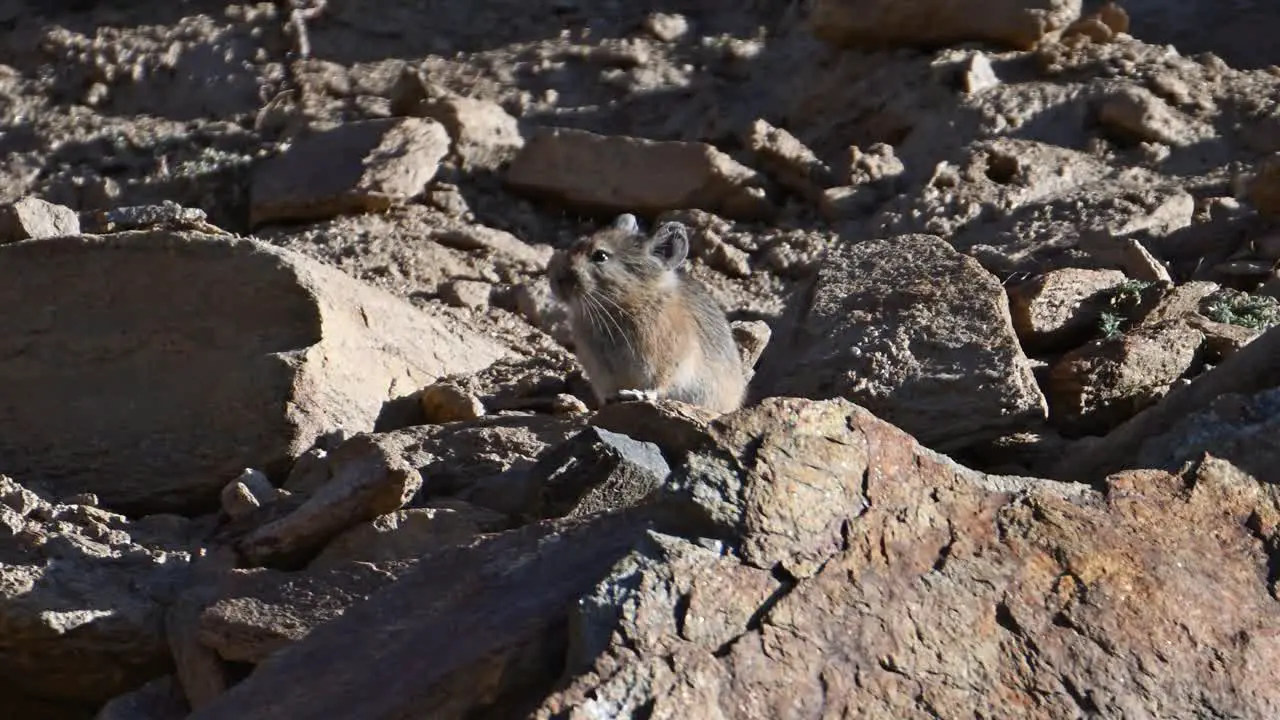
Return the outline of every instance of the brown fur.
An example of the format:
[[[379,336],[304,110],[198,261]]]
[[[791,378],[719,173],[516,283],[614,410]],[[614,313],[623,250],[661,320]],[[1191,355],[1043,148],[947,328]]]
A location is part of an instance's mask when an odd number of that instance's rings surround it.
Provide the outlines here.
[[[677,223],[666,223],[650,238],[639,233],[633,218],[624,215],[611,227],[580,239],[554,256],[547,270],[554,295],[569,307],[577,354],[600,403],[608,402],[624,391],[643,391],[728,413],[741,405],[745,389],[743,367],[724,312],[704,286],[684,274],[681,267],[688,249],[687,229]]]

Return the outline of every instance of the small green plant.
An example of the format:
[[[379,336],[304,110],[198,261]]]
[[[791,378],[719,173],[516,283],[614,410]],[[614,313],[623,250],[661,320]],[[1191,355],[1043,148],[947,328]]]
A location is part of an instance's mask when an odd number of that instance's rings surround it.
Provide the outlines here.
[[[1104,339],[1111,339],[1121,334],[1125,318],[1122,315],[1112,312],[1105,311],[1099,314],[1098,327]]]
[[[1142,292],[1151,286],[1154,282],[1132,279],[1128,279],[1113,288],[1109,304],[1113,307],[1117,307],[1124,304],[1135,304],[1140,301]]]
[[[1236,293],[1215,299],[1204,312],[1209,319],[1222,323],[1258,330],[1263,330],[1280,323],[1280,302],[1268,297],[1251,295],[1246,293]]]
[[[1129,310],[1140,303],[1144,291],[1153,285],[1153,282],[1133,279],[1128,279],[1111,289],[1107,298],[1107,309],[1102,311],[1099,315],[1098,324],[1099,330],[1103,338],[1112,339],[1122,334]]]

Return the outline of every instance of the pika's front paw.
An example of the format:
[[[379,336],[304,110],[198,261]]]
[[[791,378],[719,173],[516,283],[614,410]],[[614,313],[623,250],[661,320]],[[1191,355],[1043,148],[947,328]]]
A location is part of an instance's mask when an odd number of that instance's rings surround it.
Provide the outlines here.
[[[614,402],[642,402],[655,403],[659,398],[659,393],[655,390],[624,389],[618,391],[613,398]]]

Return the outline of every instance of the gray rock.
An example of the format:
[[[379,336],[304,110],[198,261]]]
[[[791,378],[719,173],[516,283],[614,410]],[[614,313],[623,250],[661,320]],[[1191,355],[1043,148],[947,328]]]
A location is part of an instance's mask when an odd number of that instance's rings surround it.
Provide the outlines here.
[[[1088,434],[1101,435],[1160,399],[1182,378],[1195,368],[1204,339],[1203,333],[1185,320],[1170,320],[1140,327],[1117,337],[1099,340],[1071,351],[1059,359],[1050,369],[1047,387],[1053,424],[1070,437]]]
[[[233,571],[220,583],[215,596],[199,615],[198,624],[200,641],[226,660],[241,662],[260,663],[275,652],[302,639],[315,628],[340,616],[350,607],[360,602],[413,568],[414,561],[394,563],[346,563],[322,570],[291,573],[262,569]]]
[[[1027,282],[1011,286],[1008,290],[1010,309],[1014,327],[1023,346],[1030,351],[1047,351],[1067,349],[1080,344],[1099,333],[1098,322],[1102,313],[1107,310],[1113,289],[1125,282],[1126,276],[1120,271],[1066,268],[1048,272]]]
[[[937,237],[913,235],[837,246],[828,256],[813,285],[798,295],[760,362],[752,392],[756,397],[787,396],[820,399],[844,396],[917,437],[922,443],[945,451],[1003,435],[1045,415],[1045,402],[1015,337],[1003,288],[998,280]]]
[[[657,445],[641,441],[597,427],[589,427],[563,444],[546,452],[530,472],[539,484],[539,501],[535,512],[541,517],[576,517],[634,506],[643,500],[664,481],[670,470]]]

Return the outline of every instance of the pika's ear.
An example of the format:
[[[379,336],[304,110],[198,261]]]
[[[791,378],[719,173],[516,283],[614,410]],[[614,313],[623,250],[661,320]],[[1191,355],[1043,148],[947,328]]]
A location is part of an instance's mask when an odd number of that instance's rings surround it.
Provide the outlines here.
[[[618,216],[612,223],[612,228],[626,232],[630,234],[637,234],[640,232],[637,219],[633,214],[627,213]]]
[[[687,258],[690,243],[687,226],[679,222],[671,221],[663,224],[657,228],[650,242],[651,251],[668,269],[674,269],[680,266]]]

